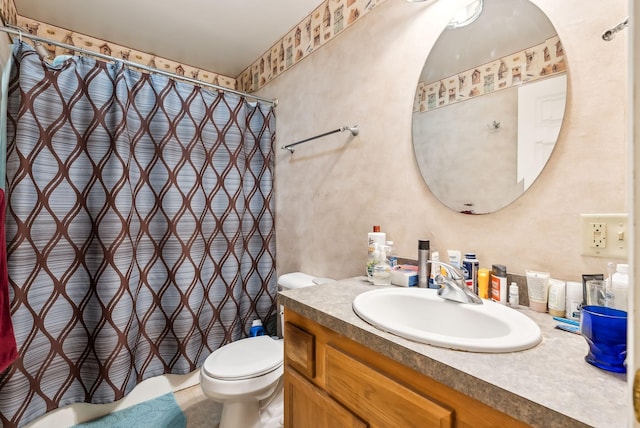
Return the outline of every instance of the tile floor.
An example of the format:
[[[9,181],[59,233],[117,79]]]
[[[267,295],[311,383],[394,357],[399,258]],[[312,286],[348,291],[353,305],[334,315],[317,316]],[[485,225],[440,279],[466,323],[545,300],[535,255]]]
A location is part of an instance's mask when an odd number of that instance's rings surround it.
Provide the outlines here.
[[[187,419],[187,428],[207,428],[218,427],[222,408],[221,404],[207,398],[203,394],[199,384],[174,393],[176,400],[183,411]]]
[[[174,393],[177,402],[185,414],[187,421],[187,428],[218,428],[222,410],[222,405],[205,397],[201,389],[199,384],[179,391]],[[283,390],[261,411],[261,422],[265,428],[283,428]]]
[[[220,422],[220,416],[222,413],[222,404],[216,402],[205,397],[199,384],[173,393],[177,402],[187,418],[187,428],[217,428]],[[284,406],[283,400],[284,391],[280,383],[280,391],[260,413],[260,420],[264,428],[284,428],[283,418]],[[236,428],[244,428],[242,427],[233,427]]]

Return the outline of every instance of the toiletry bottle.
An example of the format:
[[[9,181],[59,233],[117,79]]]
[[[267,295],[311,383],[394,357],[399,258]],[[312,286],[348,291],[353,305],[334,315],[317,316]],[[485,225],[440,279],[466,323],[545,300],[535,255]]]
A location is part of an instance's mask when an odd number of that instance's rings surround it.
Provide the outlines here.
[[[489,269],[485,268],[479,268],[478,271],[478,294],[480,298],[485,299],[489,299],[489,279],[490,273]]]
[[[479,262],[476,257],[475,253],[465,253],[465,257],[463,260],[462,269],[464,276],[465,282],[467,286],[470,290],[476,294],[478,293],[478,274]]]
[[[549,314],[553,316],[561,317],[565,317],[566,313],[566,282],[561,280],[550,278],[549,281],[548,310]]]
[[[397,257],[395,251],[394,242],[390,240],[387,240],[385,244],[387,248],[386,249],[387,259],[392,269],[396,267],[398,263],[397,261]]]
[[[252,322],[252,326],[250,329],[249,336],[251,337],[260,336],[264,335],[264,328],[261,320],[257,319]]]
[[[449,259],[449,264],[457,268],[461,268],[461,255],[459,250],[447,250],[447,254]]]
[[[519,289],[516,283],[512,282],[509,288],[509,304],[512,308],[517,309],[519,308]]]
[[[373,232],[368,233],[368,248],[367,271],[367,277],[369,282],[373,284],[373,267],[376,263],[376,258],[374,255],[375,248],[375,244],[384,245],[386,240],[386,234],[380,231],[380,226],[373,226]]]
[[[628,311],[628,295],[629,287],[628,264],[617,264],[615,273],[612,276],[611,290],[614,297],[614,308],[619,309],[624,311]]]
[[[436,263],[431,263],[429,267],[430,267],[430,271],[428,287],[438,289],[439,287],[435,282],[435,278],[438,273],[440,273],[441,266]],[[431,256],[430,261],[439,261],[439,253],[440,252],[436,251],[431,252]]]
[[[376,248],[375,252],[377,256],[376,264],[373,267],[373,285],[391,285],[391,267],[388,262],[386,251],[386,245],[376,244]]]
[[[430,241],[426,240],[419,240],[418,251],[418,287],[427,288],[428,286],[430,274],[430,264],[426,262],[429,260],[430,254]]]
[[[507,304],[507,271],[505,265],[497,264],[492,265],[491,286],[491,292],[492,300],[499,303],[503,304]]]
[[[583,294],[583,286],[581,282],[569,281],[566,284],[566,312],[565,317],[571,319],[576,320],[580,320],[580,315],[582,303],[584,299]]]
[[[529,270],[525,270],[529,302],[529,306],[532,310],[543,313],[547,312],[548,305],[550,272],[541,272]]]

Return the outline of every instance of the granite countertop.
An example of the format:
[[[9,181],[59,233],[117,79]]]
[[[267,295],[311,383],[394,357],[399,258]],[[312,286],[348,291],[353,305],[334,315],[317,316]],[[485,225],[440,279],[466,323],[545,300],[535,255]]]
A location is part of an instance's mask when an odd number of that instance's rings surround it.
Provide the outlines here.
[[[361,320],[352,310],[352,301],[358,294],[376,288],[367,282],[364,276],[335,282],[279,292],[279,301],[286,307],[377,352],[401,363],[442,383],[531,425],[543,427],[574,427],[578,426],[617,427],[627,426],[626,375],[608,372],[592,366],[583,359],[589,347],[581,336],[553,328],[557,323],[550,315],[535,312],[526,307],[521,307],[520,311],[535,321],[540,326],[543,336],[542,342],[534,348],[518,352],[494,354],[456,351],[414,342],[380,330]]]

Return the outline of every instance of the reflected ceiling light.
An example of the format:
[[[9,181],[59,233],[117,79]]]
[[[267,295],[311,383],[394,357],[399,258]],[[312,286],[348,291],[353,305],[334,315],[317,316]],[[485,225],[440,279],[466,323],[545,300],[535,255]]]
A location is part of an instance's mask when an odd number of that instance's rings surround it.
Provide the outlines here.
[[[477,20],[481,13],[483,9],[483,0],[475,0],[469,4],[464,8],[457,13],[449,23],[446,27],[451,29],[460,28],[468,25],[472,23]]]

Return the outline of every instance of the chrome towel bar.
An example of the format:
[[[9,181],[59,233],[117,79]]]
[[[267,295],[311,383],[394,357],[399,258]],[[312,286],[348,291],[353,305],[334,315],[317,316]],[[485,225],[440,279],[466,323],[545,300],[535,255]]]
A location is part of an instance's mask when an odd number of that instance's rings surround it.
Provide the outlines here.
[[[336,133],[346,131],[350,131],[353,136],[357,136],[359,132],[358,125],[352,126],[344,126],[340,128],[327,132],[305,139],[297,142],[282,146],[281,149],[290,151],[290,153],[294,153],[293,147],[300,144],[316,139]]]

